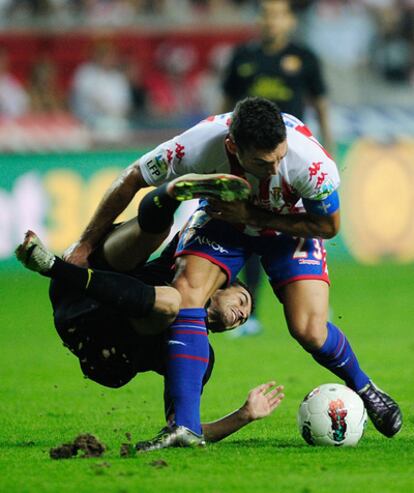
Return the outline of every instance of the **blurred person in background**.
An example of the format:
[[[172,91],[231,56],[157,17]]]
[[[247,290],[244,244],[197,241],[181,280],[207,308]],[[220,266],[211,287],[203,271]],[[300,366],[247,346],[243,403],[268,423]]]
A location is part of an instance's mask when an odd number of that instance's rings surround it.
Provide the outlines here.
[[[412,8],[403,0],[365,0],[365,2],[373,13],[377,21],[378,31],[373,52],[373,65],[384,79],[392,83],[404,83],[408,81],[412,64],[414,59],[413,44],[414,21]]]
[[[340,104],[356,105],[366,103],[370,98],[372,94],[369,66],[372,48],[377,30],[373,17],[360,0],[319,0],[309,9],[304,26],[304,34],[307,42],[317,54],[323,62],[332,100]]]
[[[199,115],[195,93],[194,67],[196,66],[198,59],[197,51],[191,43],[178,43],[166,41],[162,43],[157,47],[154,58],[154,66],[148,72],[145,77],[144,83],[148,96],[149,110],[152,116],[162,123],[168,121],[168,125],[186,126],[194,123],[199,119]]]
[[[112,138],[121,137],[128,128],[128,117],[131,111],[132,105],[130,86],[127,75],[122,69],[115,46],[109,42],[100,42],[94,48],[94,53],[92,59],[80,65],[75,72],[72,87],[72,108],[75,115],[81,120],[97,132]]]
[[[33,21],[42,20],[49,14],[52,12],[52,0],[14,0],[9,3],[7,11],[9,21],[17,23],[32,25]]]
[[[231,111],[238,100],[248,96],[262,96],[278,104],[282,112],[291,114],[303,120],[306,106],[308,103],[314,110],[318,120],[322,142],[328,151],[333,151],[333,143],[328,121],[326,87],[318,59],[309,49],[292,41],[292,34],[296,26],[296,19],[290,0],[261,0],[259,23],[262,38],[237,47],[229,64],[223,83],[224,101],[223,112]],[[258,257],[253,255],[245,267],[246,282],[256,297],[260,281],[261,266]],[[234,332],[234,336],[258,334],[262,329],[261,322],[253,315],[244,326]]]
[[[29,98],[24,87],[16,77],[9,71],[9,54],[5,49],[0,47],[0,117],[15,118],[25,115],[29,110]]]
[[[141,13],[145,6],[143,0],[84,0],[84,14],[87,19],[87,25],[99,26],[103,25],[108,26],[117,26],[128,25],[134,23],[137,15]]]
[[[210,50],[206,66],[196,75],[194,87],[196,100],[200,113],[201,118],[209,116],[213,114],[217,111],[217,106],[221,107],[223,98],[221,83],[224,70],[228,63],[231,52],[231,45],[220,43]]]
[[[59,112],[65,110],[65,100],[63,92],[59,86],[57,80],[57,73],[56,66],[52,59],[46,56],[34,64],[31,71],[29,79],[29,86],[28,90],[30,98],[31,111],[35,113],[42,113],[42,114]]]
[[[132,127],[135,127],[144,125],[148,116],[148,92],[145,87],[143,74],[145,73],[139,60],[133,59],[132,58],[127,60],[124,66],[124,70],[128,80],[131,100],[131,109],[129,117]]]

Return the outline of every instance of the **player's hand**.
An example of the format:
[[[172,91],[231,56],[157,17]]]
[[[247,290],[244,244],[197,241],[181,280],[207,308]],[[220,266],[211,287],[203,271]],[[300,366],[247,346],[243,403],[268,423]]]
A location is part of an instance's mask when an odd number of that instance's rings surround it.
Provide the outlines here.
[[[256,387],[249,392],[247,399],[244,405],[242,406],[241,411],[245,413],[248,420],[251,421],[257,420],[268,416],[278,407],[285,396],[282,392],[284,388],[283,384],[276,386],[275,380]]]
[[[250,203],[246,200],[242,200],[229,202],[226,202],[214,199],[209,199],[208,206],[206,207],[206,211],[212,218],[226,221],[232,223],[236,223],[249,224]]]
[[[78,241],[70,246],[63,254],[63,259],[67,262],[82,267],[89,267],[88,261],[88,257],[92,251],[92,247],[90,244],[81,242]]]

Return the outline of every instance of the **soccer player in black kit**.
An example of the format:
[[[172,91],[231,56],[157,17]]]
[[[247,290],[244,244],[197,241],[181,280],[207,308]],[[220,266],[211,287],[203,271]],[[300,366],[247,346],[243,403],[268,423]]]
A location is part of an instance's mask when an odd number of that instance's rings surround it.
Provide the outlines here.
[[[330,130],[328,125],[327,112],[326,87],[319,62],[315,54],[305,47],[290,40],[290,36],[296,24],[296,19],[289,0],[261,0],[260,22],[261,38],[241,45],[236,48],[228,65],[222,85],[225,98],[223,112],[232,111],[237,101],[249,96],[257,96],[264,97],[276,103],[281,110],[303,120],[305,108],[307,103],[315,109],[320,127],[322,144],[328,151],[332,150]]]
[[[246,401],[240,409],[214,422],[203,424],[201,436],[184,427],[174,425],[174,406],[168,390],[167,361],[169,344],[183,344],[170,339],[166,328],[176,317],[180,303],[178,291],[169,286],[174,276],[173,264],[178,234],[157,259],[146,263],[146,254],[168,234],[177,204],[161,189],[149,193],[141,203],[137,217],[126,223],[113,226],[112,230],[88,258],[89,267],[80,267],[67,263],[47,250],[35,233],[28,231],[24,241],[16,250],[16,256],[26,267],[51,278],[50,293],[55,326],[66,347],[79,359],[81,370],[85,376],[104,386],[115,388],[125,385],[139,373],[154,371],[165,377],[164,393],[165,413],[168,425],[155,439],[137,444],[137,450],[146,451],[172,446],[186,446],[203,445],[206,441],[218,441],[253,421],[269,415],[283,399],[282,387],[270,381],[251,390]],[[213,293],[206,309],[207,328],[212,332],[222,332],[238,326],[246,320],[253,308],[252,297],[244,285],[238,281]],[[209,345],[208,365],[203,380],[203,385],[209,380],[214,364],[214,351]],[[152,246],[135,248],[146,236]],[[125,272],[117,272],[113,265],[122,261]]]

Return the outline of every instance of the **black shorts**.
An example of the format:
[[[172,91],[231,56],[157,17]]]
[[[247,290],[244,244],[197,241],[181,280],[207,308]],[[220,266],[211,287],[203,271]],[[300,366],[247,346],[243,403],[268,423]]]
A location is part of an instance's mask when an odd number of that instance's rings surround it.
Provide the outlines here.
[[[133,329],[128,319],[121,314],[101,305],[92,299],[69,290],[59,282],[52,280],[50,288],[50,295],[54,309],[55,327],[64,344],[72,353],[78,357],[83,374],[96,382],[109,387],[121,387],[130,381],[138,372],[154,371],[161,374],[165,373],[166,347],[165,338],[167,332],[154,336],[146,336],[138,334]]]
[[[146,336],[137,333],[132,327],[128,319],[120,313],[100,304],[95,300],[68,288],[60,282],[52,280],[50,286],[50,297],[54,311],[55,327],[64,344],[79,359],[81,370],[86,377],[104,386],[115,388],[121,387],[127,383],[139,373],[149,371],[154,371],[165,376],[167,357],[167,330],[158,335]],[[210,353],[209,364],[203,380],[203,385],[207,382],[211,374],[214,363],[214,352],[210,345]]]
[[[115,311],[93,299],[61,282],[52,279],[50,286],[49,295],[53,307],[55,326],[65,346],[79,358],[81,369],[85,376],[104,386],[117,388],[125,385],[140,372],[153,371],[165,376],[167,356],[167,331],[153,336],[146,336],[136,333],[128,319],[122,313]],[[169,282],[172,278],[171,266],[177,238],[175,238],[159,258],[138,267],[127,273],[148,284],[161,285]],[[112,270],[105,260],[102,250],[99,246],[88,259],[91,266],[103,270]],[[214,352],[210,345],[210,358],[203,384],[209,379],[214,363]]]

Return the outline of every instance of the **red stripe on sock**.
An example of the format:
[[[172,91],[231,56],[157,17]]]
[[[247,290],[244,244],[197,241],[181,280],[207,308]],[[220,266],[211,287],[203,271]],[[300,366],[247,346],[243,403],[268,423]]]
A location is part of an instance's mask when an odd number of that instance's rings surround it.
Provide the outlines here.
[[[207,332],[205,331],[185,329],[176,329],[172,328],[173,332],[173,334],[191,334],[207,336]]]
[[[196,360],[201,361],[207,363],[210,361],[208,360],[210,359],[197,356],[190,355],[184,354],[173,354],[175,355],[170,355],[170,359],[181,358],[185,359]]]
[[[177,323],[190,323],[204,326],[205,324],[205,322],[203,321],[187,319],[177,318],[176,320],[175,318],[174,324]]]

